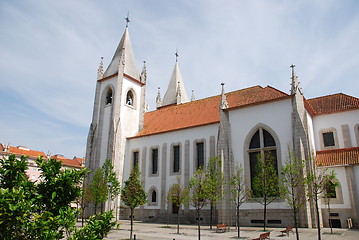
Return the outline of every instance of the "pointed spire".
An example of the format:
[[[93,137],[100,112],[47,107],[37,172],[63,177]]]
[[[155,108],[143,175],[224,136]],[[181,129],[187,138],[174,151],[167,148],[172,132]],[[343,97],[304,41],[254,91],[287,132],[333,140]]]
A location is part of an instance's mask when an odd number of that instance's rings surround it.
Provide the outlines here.
[[[146,62],[147,61],[143,61],[143,66],[140,78],[140,80],[142,83],[146,83],[147,77]]]
[[[195,101],[195,97],[194,90],[192,90],[191,101]]]
[[[101,57],[101,61],[97,72],[97,78],[98,80],[103,78],[104,71],[103,68],[103,57]]]
[[[158,91],[156,99],[156,105],[157,109],[162,106],[161,95],[160,91],[160,87],[158,87]]]
[[[136,63],[133,52],[128,29],[127,26],[114,55],[109,65],[104,74],[104,78],[112,75],[118,73],[119,65],[122,57],[123,59],[124,69],[124,73],[138,80],[139,80],[140,76]]]
[[[163,98],[162,105],[163,106],[174,104],[178,104],[182,103],[189,102],[188,96],[187,96],[182,78],[179,67],[178,61],[176,61],[175,65],[170,82],[169,83],[167,90]],[[177,51],[176,53],[176,57],[178,55]]]
[[[224,83],[221,83],[222,87],[221,99],[220,108],[223,110],[228,108],[228,104],[225,93],[224,88]]]
[[[298,80],[298,76],[296,76],[294,68],[295,68],[295,65],[293,64],[289,67],[292,69],[292,73],[291,80],[292,80],[291,87],[291,94],[294,94],[299,90],[300,93],[300,89]]]

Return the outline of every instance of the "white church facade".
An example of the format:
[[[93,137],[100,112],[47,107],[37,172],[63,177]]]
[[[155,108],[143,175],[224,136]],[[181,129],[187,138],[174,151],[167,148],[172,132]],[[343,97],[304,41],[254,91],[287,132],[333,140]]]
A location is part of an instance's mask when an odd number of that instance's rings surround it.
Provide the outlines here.
[[[332,223],[339,227],[347,227],[347,219],[351,218],[357,228],[359,220],[359,99],[341,93],[310,99],[304,97],[300,88],[292,65],[292,87],[289,94],[269,86],[255,86],[232,92],[225,93],[224,83],[219,95],[197,100],[188,98],[177,60],[166,92],[162,99],[159,91],[156,101],[157,110],[148,111],[145,103],[147,74],[145,64],[140,72],[137,67],[131,45],[127,26],[111,62],[104,72],[102,61],[98,71],[92,121],[88,137],[86,156],[86,167],[94,171],[102,165],[106,159],[111,159],[121,183],[127,179],[135,163],[139,166],[145,190],[148,194],[148,203],[136,210],[135,218],[139,220],[163,222],[177,214],[178,209],[167,205],[166,194],[179,176],[185,187],[197,168],[206,165],[210,157],[220,156],[222,161],[224,176],[228,179],[234,166],[240,163],[244,168],[245,176],[250,185],[252,178],[257,154],[268,150],[276,159],[278,172],[285,163],[289,146],[299,159],[305,160],[306,164],[303,174],[314,164],[334,169],[339,183],[331,207]],[[282,198],[268,205],[269,210],[267,219],[269,226],[285,226],[292,225],[292,214],[290,208]],[[243,226],[261,226],[263,206],[253,201],[248,201],[241,206],[241,222]],[[235,213],[228,193],[216,208],[216,218],[218,223],[234,225]],[[305,209],[300,212],[300,223],[302,227],[311,227],[316,225],[313,202],[308,201]],[[182,222],[196,222],[194,210],[187,205],[180,210]],[[322,204],[321,211],[324,226],[328,226],[326,205]],[[204,210],[203,221],[209,223],[209,210]],[[120,211],[121,216],[128,217],[128,213],[122,205]],[[121,201],[113,203],[113,207],[120,207]]]

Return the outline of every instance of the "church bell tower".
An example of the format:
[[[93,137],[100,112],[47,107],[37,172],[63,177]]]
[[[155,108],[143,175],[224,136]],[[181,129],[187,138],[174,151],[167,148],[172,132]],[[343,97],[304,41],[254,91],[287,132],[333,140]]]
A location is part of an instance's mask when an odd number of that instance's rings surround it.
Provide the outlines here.
[[[120,182],[122,182],[126,138],[133,136],[143,128],[143,123],[145,108],[146,69],[145,64],[140,75],[135,60],[131,44],[128,27],[129,18],[126,18],[127,25],[119,44],[111,61],[106,70],[103,69],[103,58],[98,69],[92,120],[89,131],[86,152],[86,167],[92,171],[87,181],[88,184],[95,171],[102,166],[106,159],[110,159],[113,165]]]

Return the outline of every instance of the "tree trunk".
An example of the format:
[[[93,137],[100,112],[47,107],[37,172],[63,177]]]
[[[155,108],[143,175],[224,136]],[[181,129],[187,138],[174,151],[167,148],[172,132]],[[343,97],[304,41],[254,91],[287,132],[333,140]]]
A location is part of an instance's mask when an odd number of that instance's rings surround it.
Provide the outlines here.
[[[318,236],[318,240],[321,240],[321,235],[320,220],[320,216],[319,212],[318,199],[315,199],[315,204],[316,210],[317,220]]]
[[[130,226],[131,224],[130,233],[130,239],[132,239],[133,229],[133,213],[134,209],[133,208],[129,209],[131,210],[130,218],[131,222]]]
[[[267,204],[267,199],[268,198],[264,197],[264,227],[263,231],[266,231],[267,230],[266,219]]]
[[[296,239],[299,240],[299,233],[298,229],[297,216],[297,209],[295,206],[293,209],[294,216],[294,220],[296,232]],[[288,234],[289,236],[289,231]]]
[[[211,202],[210,209],[210,229],[212,229],[213,214],[213,205]]]
[[[201,235],[200,230],[200,210],[197,210],[197,217],[198,221],[197,219],[198,225],[198,240],[200,240]]]
[[[180,220],[180,208],[177,214],[177,234],[179,234],[179,230]]]
[[[328,198],[327,202],[328,200],[327,204],[328,202],[327,206],[328,204],[328,216],[330,217],[328,217],[330,229],[331,229],[331,234],[333,234],[332,223],[331,223],[330,208],[330,202]]]
[[[237,236],[238,234],[238,240],[240,237],[240,232],[239,217],[239,206],[237,206],[237,234],[238,232]]]

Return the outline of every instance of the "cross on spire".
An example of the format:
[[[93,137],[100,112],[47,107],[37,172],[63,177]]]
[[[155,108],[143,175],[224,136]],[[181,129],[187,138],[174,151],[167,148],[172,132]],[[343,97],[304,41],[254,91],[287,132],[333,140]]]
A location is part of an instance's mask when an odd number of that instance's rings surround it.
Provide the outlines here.
[[[128,10],[127,17],[125,18],[126,22],[126,27],[128,27],[128,23],[130,22],[129,16],[129,12]]]
[[[175,54],[176,59],[176,63],[178,61],[178,57],[179,57],[177,48]]]

